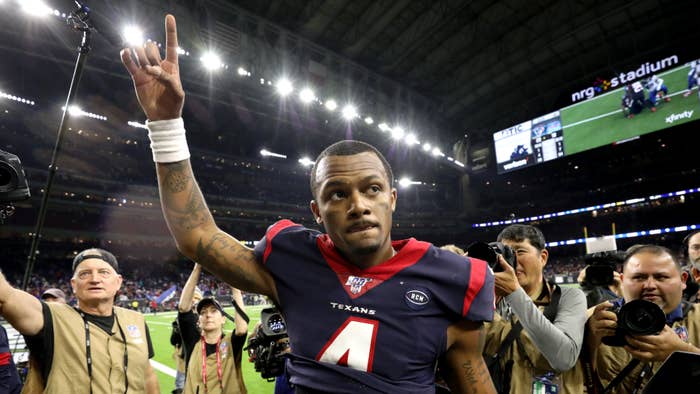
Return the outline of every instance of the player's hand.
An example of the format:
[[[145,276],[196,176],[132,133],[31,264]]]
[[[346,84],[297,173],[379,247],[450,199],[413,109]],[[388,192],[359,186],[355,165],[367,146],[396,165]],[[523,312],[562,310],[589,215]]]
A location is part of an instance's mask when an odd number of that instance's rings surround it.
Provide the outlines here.
[[[123,63],[132,77],[139,102],[145,114],[150,121],[173,119],[181,117],[185,94],[180,79],[178,63],[178,46],[175,16],[167,15],[165,19],[166,41],[165,60],[162,60],[158,48],[154,42],[147,42],[145,46],[140,46],[132,48],[136,54],[137,60],[132,59],[132,54],[129,48],[122,49],[120,55]]]
[[[494,282],[495,292],[497,297],[504,297],[512,293],[520,287],[514,268],[506,262],[502,255],[497,254],[498,263],[504,271],[495,273],[494,274]]]
[[[628,336],[624,336],[628,344],[624,347],[633,357],[642,361],[663,361],[675,351],[684,350],[689,350],[689,345],[680,339],[674,330],[670,327],[665,325],[663,330],[657,335],[635,336],[637,337]]]
[[[614,305],[610,301],[605,301],[594,308],[593,313],[587,321],[587,327],[592,335],[593,335],[599,340],[604,337],[609,336],[613,336],[617,327],[617,315],[609,309]]]

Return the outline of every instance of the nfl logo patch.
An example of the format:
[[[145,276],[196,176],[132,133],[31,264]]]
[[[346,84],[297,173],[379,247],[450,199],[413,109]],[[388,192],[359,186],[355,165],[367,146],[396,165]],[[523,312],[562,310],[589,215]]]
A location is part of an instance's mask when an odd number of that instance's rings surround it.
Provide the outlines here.
[[[224,341],[222,341],[219,347],[220,352],[221,354],[221,358],[225,358],[227,355],[228,351],[228,347],[226,342]]]
[[[350,290],[352,294],[357,294],[361,292],[364,285],[370,282],[372,282],[372,278],[366,278],[350,275],[346,281],[345,285],[350,286]]]
[[[139,338],[142,336],[141,332],[137,326],[135,325],[128,325],[127,327],[127,331],[130,337],[135,338]]]
[[[686,327],[682,326],[679,326],[674,329],[674,330],[678,336],[681,340],[687,343],[688,341],[688,331]]]

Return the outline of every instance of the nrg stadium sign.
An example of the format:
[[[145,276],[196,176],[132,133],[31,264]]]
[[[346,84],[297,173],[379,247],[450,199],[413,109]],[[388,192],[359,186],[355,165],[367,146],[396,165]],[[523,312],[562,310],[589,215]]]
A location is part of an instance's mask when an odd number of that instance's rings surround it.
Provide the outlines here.
[[[657,72],[672,66],[678,64],[679,60],[677,55],[673,55],[652,63],[647,62],[640,65],[636,70],[632,70],[624,73],[620,73],[616,76],[608,80],[597,78],[593,85],[580,91],[572,93],[570,101],[575,102],[592,98],[597,94],[634,81],[648,75],[652,75]]]

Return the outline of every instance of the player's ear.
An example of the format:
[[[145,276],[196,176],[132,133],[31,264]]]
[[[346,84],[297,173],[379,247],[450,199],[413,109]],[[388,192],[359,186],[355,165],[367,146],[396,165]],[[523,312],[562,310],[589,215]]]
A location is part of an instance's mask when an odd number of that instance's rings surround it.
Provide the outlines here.
[[[322,224],[322,218],[320,214],[320,210],[318,205],[316,201],[311,199],[310,204],[310,208],[314,216],[315,220],[319,225]]]
[[[391,208],[392,212],[395,212],[397,199],[397,190],[396,188],[392,188],[391,193]]]

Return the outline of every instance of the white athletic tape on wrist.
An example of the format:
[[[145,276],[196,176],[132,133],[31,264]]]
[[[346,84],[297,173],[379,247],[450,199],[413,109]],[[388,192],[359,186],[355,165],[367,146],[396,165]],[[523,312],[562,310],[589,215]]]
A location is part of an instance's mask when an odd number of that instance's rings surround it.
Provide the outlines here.
[[[189,159],[190,155],[185,134],[184,122],[181,117],[176,119],[153,121],[147,121],[146,125],[149,131],[149,138],[151,142],[151,148],[154,162],[159,163],[171,163]]]

